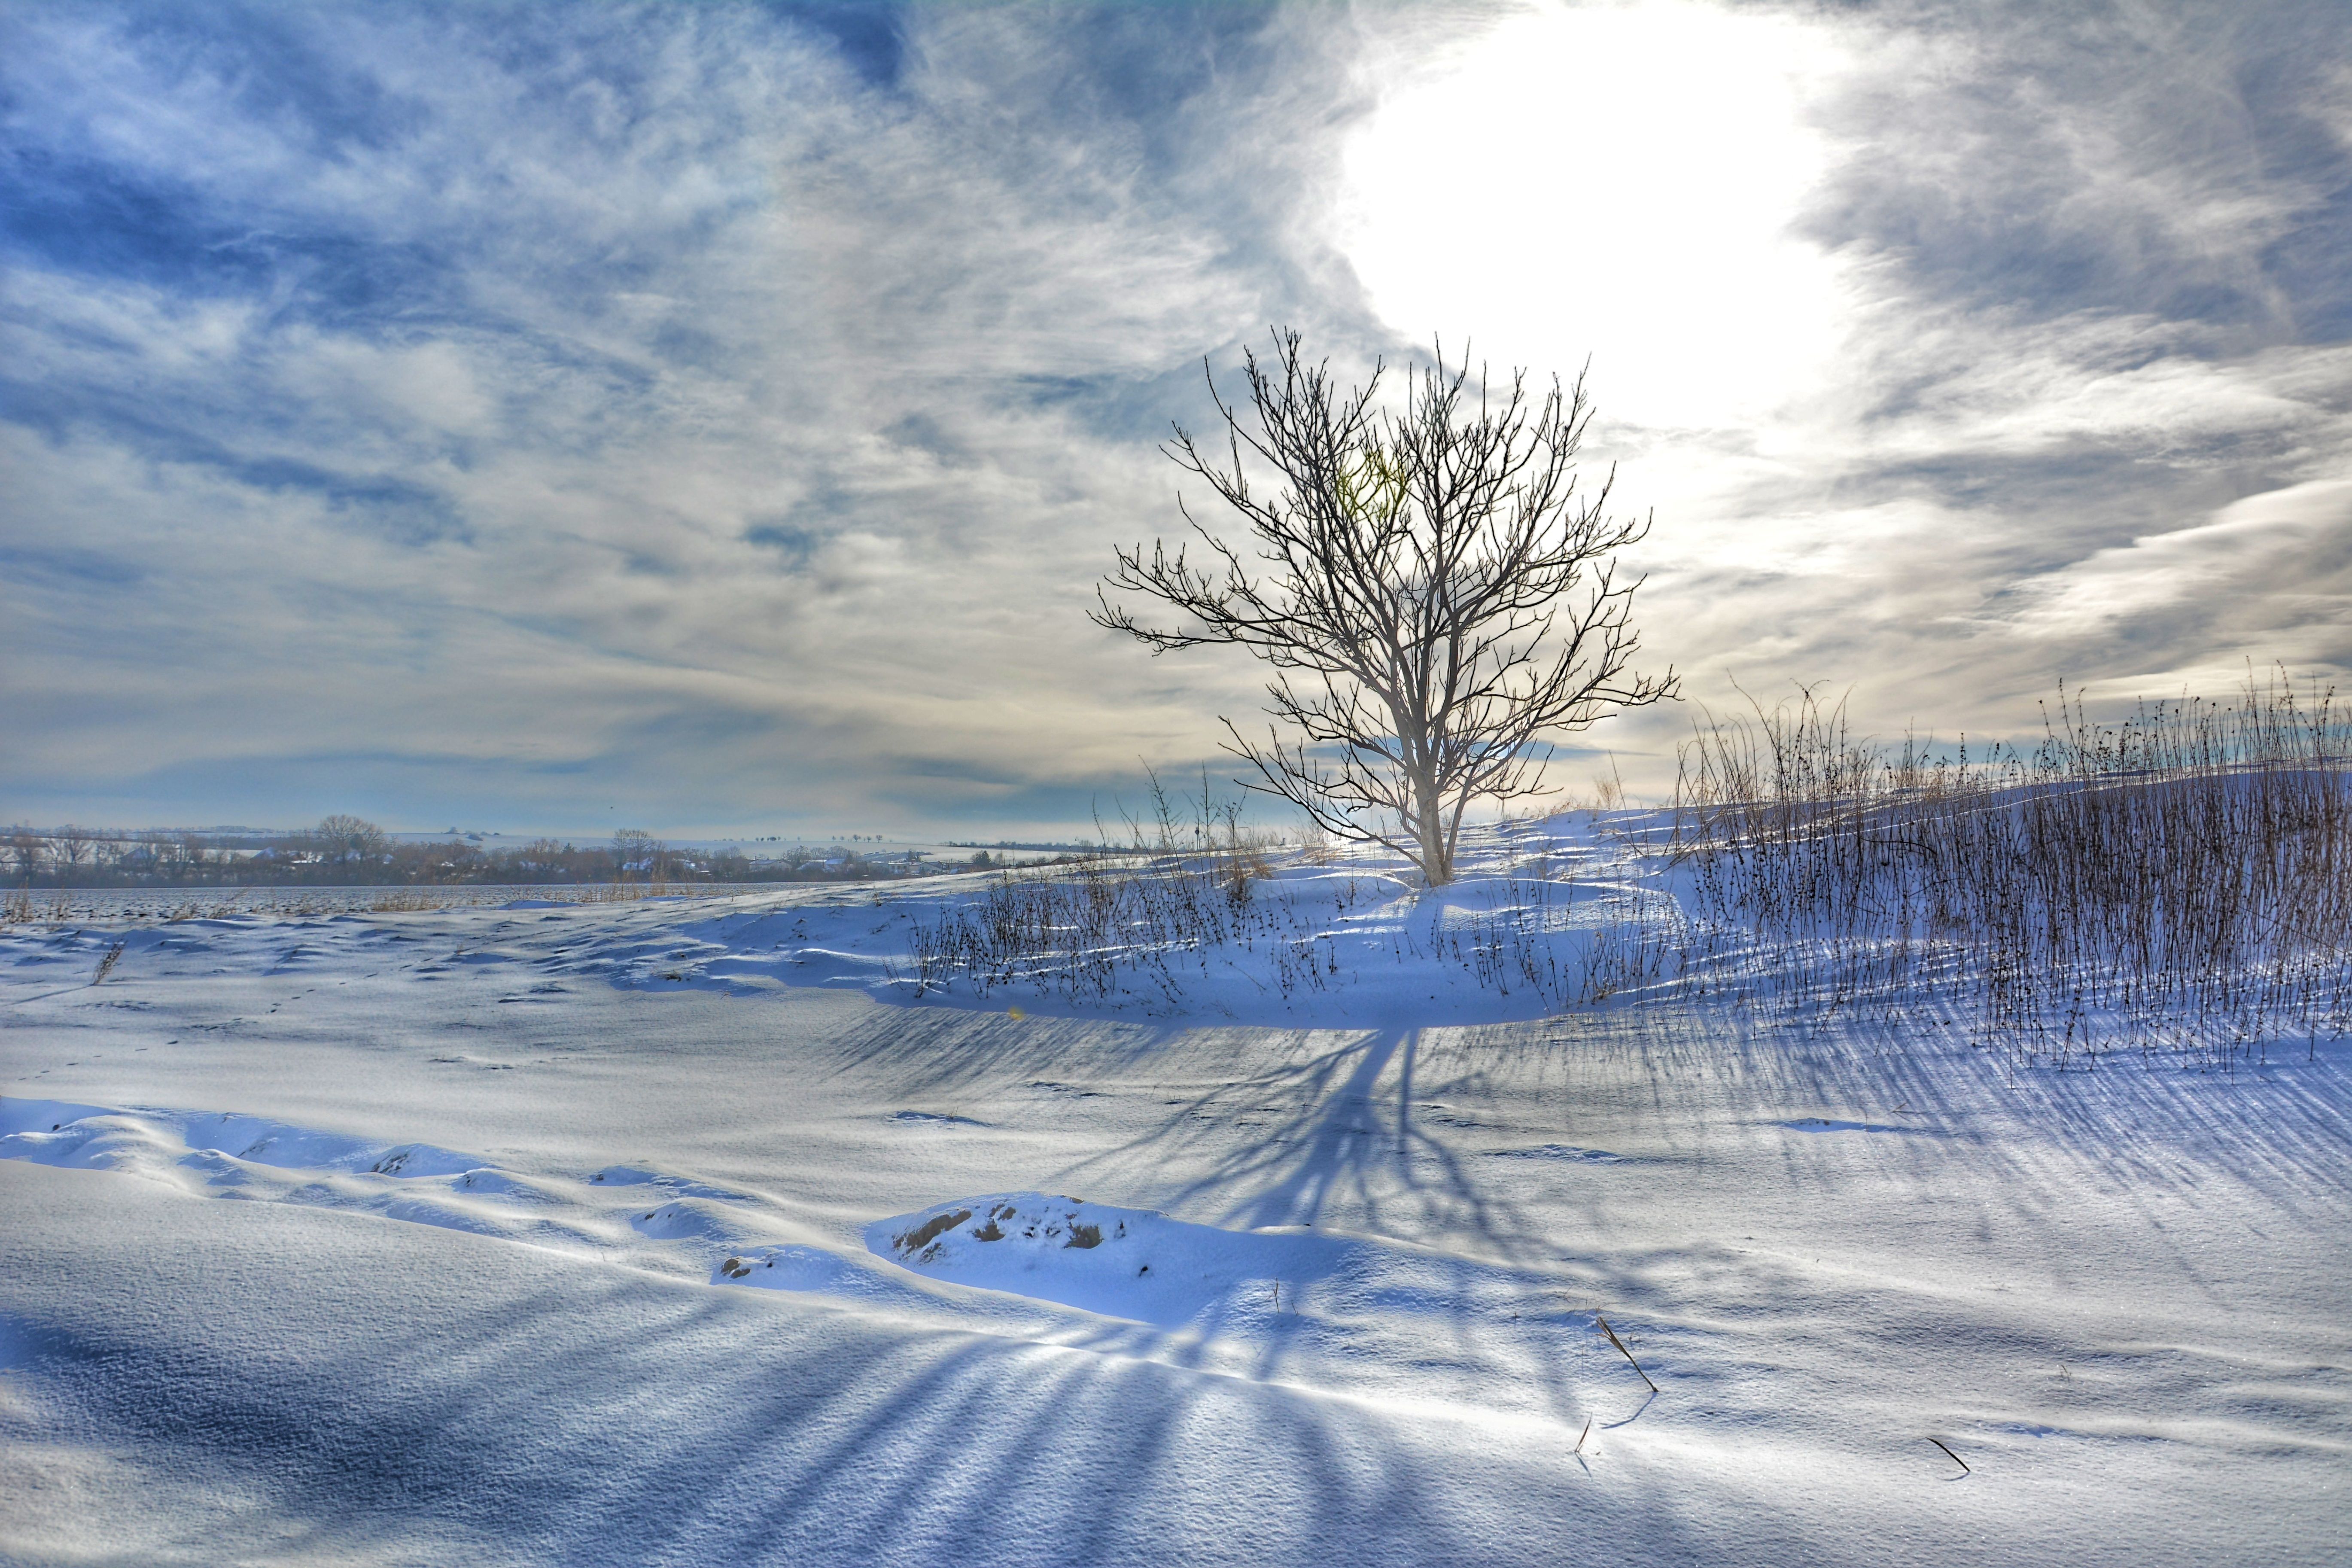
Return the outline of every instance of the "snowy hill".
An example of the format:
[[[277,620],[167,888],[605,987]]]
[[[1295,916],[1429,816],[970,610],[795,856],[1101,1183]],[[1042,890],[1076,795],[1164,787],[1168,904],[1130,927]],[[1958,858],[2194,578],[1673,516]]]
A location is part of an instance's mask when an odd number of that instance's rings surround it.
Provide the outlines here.
[[[14,1562],[1024,1563],[2328,1563],[2340,1557],[2352,1431],[2352,1065],[2334,1040],[2211,1072],[2182,1054],[2038,1064],[1924,1016],[1780,1010],[1639,975],[1628,938],[1675,916],[1673,882],[1593,839],[1520,839],[1438,898],[1370,863],[1280,867],[1237,908],[1165,889],[1118,953],[1044,940],[1086,889],[1024,895],[985,878],[695,900],[0,927],[0,1553]]]

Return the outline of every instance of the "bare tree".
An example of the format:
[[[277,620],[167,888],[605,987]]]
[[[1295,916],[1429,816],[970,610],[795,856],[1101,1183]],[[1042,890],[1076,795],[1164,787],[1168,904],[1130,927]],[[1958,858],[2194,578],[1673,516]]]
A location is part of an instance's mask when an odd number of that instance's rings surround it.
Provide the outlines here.
[[[39,874],[44,848],[44,839],[28,827],[18,826],[8,830],[5,847],[14,865],[16,876],[28,880]]]
[[[1138,637],[1158,653],[1208,644],[1238,644],[1271,666],[1269,739],[1251,742],[1228,720],[1229,749],[1255,766],[1254,788],[1292,803],[1327,831],[1408,857],[1433,887],[1450,882],[1465,810],[1471,801],[1546,794],[1544,738],[1676,695],[1674,671],[1653,679],[1630,672],[1640,640],[1629,618],[1636,581],[1619,584],[1614,553],[1646,536],[1648,520],[1614,521],[1604,515],[1614,475],[1580,499],[1576,458],[1592,415],[1581,381],[1537,396],[1515,370],[1506,388],[1437,362],[1410,379],[1402,413],[1375,405],[1384,367],[1341,393],[1327,363],[1307,364],[1297,331],[1277,331],[1272,363],[1245,355],[1251,414],[1227,404],[1210,383],[1224,425],[1223,463],[1180,425],[1165,451],[1245,521],[1256,563],[1183,510],[1213,562],[1192,565],[1184,543],[1117,552],[1117,568],[1098,589],[1097,624]],[[1186,618],[1175,628],[1147,626],[1102,588],[1143,594]],[[1262,464],[1275,483],[1254,489],[1247,469]]]
[[[667,869],[667,850],[666,846],[644,829],[625,828],[614,831],[612,841],[612,852],[617,871],[625,873],[633,869],[642,869],[652,875],[662,875]]]
[[[95,837],[89,830],[69,824],[58,830],[53,839],[54,851],[60,865],[61,878],[72,876],[93,860]]]
[[[382,854],[390,842],[387,837],[375,824],[349,814],[333,814],[322,819],[314,832],[325,854],[331,859],[350,861],[372,858]]]

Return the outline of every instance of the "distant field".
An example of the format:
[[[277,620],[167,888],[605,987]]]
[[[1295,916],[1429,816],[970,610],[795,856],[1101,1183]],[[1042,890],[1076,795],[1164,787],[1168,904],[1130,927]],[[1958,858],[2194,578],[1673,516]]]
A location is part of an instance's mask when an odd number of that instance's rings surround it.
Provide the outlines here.
[[[211,919],[249,915],[289,915],[415,911],[466,907],[494,907],[524,900],[569,904],[635,901],[649,898],[727,896],[737,888],[682,883],[657,892],[647,883],[592,883],[554,885],[359,886],[355,887],[45,889],[17,894],[16,919],[49,922],[83,921]]]

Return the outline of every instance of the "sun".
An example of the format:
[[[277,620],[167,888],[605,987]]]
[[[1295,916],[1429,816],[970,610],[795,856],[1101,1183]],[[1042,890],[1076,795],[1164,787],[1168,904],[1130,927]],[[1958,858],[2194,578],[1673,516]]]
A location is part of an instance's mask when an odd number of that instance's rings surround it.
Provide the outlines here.
[[[1789,18],[1734,15],[1704,4],[1665,3],[1617,6],[1540,5],[1516,14],[1446,64],[1397,66],[1379,108],[1345,147],[1339,240],[1380,316],[1402,335],[1470,337],[1484,358],[1571,374],[1591,355],[1593,384],[1608,415],[1645,426],[1742,425],[1808,392],[1832,366],[1849,294],[1838,258],[1797,232],[1796,222],[1832,162],[1833,144],[1807,121],[1807,106],[1844,68],[1844,47],[1820,27]]]

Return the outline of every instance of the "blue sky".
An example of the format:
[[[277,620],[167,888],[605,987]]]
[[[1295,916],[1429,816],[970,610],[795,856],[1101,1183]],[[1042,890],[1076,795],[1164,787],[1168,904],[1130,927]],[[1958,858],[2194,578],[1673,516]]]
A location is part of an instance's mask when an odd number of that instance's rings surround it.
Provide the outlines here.
[[[1217,713],[1255,710],[1246,659],[1145,655],[1083,618],[1112,545],[1173,531],[1178,485],[1157,441],[1206,411],[1198,374],[1281,321],[1349,366],[1466,336],[1493,362],[1591,374],[1603,415],[1591,453],[1656,528],[1640,553],[1648,655],[1712,703],[1823,680],[1881,732],[2028,730],[2058,677],[2114,697],[2225,686],[2252,660],[2334,674],[2352,657],[2352,35],[2338,4],[1616,6],[0,5],[0,819],[295,824],[343,809],[413,827],[1010,833],[1083,824],[1090,803],[1213,753]],[[1654,778],[1687,711],[1603,724],[1582,740]]]

